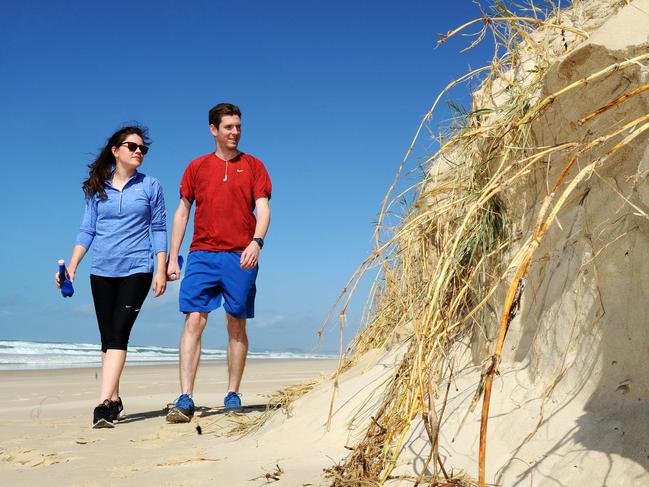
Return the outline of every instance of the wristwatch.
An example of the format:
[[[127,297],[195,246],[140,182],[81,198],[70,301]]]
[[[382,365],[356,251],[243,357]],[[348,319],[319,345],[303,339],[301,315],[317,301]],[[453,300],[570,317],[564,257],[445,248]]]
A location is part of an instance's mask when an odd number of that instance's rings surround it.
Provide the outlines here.
[[[264,245],[264,241],[263,238],[253,238],[253,242],[254,241],[258,244],[260,249],[262,249]]]

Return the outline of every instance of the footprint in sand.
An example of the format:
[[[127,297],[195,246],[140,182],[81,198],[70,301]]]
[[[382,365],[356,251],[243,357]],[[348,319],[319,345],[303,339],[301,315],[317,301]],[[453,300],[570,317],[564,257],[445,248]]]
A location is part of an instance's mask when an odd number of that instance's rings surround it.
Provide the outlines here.
[[[159,467],[170,467],[174,466],[191,464],[203,462],[216,462],[221,460],[217,458],[195,457],[190,458],[181,458],[169,459],[164,463],[160,463],[156,465]]]
[[[29,448],[16,448],[12,449],[0,449],[0,461],[9,463],[16,466],[23,467],[44,467],[56,464],[69,462],[71,460],[56,453],[50,453],[42,452]]]

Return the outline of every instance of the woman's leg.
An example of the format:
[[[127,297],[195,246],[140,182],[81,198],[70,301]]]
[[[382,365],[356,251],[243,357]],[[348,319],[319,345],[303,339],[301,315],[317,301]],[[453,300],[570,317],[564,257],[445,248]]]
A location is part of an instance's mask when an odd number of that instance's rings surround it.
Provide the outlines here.
[[[100,398],[100,403],[107,399],[113,401],[117,401],[119,396],[119,381],[126,359],[126,350],[114,349],[108,349],[104,355],[104,359],[102,369],[102,378]]]
[[[109,335],[106,341],[106,353],[102,383],[102,399],[109,399],[117,402],[119,395],[119,382],[125,363],[129,338],[133,326],[151,286],[152,278],[152,273],[137,273],[120,279],[115,301],[113,316]]]
[[[102,351],[101,355],[102,373],[102,378],[103,376],[106,358],[106,352]],[[109,399],[112,401],[117,401],[117,400],[119,396],[119,390],[117,390],[113,393]],[[100,393],[100,396],[104,395]],[[103,389],[103,385],[102,383],[102,387]]]
[[[90,277],[92,294],[101,338],[102,356],[101,355],[102,367],[102,382],[99,401],[100,405],[105,399],[111,399],[112,393],[107,395],[106,390],[110,388],[107,382],[107,376],[112,375],[106,373],[108,341],[111,335],[111,331],[113,320],[119,282],[119,278],[115,278],[92,275]]]

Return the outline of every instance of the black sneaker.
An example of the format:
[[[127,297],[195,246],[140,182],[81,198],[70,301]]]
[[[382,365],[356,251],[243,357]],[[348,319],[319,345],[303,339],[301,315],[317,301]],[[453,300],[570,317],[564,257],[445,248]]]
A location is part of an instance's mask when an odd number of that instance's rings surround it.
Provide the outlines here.
[[[121,419],[125,416],[124,409],[121,397],[118,397],[118,401],[110,401],[110,416],[112,421],[116,421]]]
[[[111,419],[110,400],[106,400],[100,404],[94,409],[93,416],[93,421],[92,428],[98,429],[99,428],[114,428],[112,417]]]

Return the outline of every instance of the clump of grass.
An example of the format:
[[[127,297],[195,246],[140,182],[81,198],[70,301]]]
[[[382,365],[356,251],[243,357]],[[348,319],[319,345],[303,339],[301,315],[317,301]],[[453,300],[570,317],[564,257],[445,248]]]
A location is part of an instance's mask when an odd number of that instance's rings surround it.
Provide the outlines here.
[[[263,412],[258,415],[239,415],[231,417],[232,426],[226,433],[227,436],[242,436],[247,434],[251,434],[259,430],[272,416],[276,411],[281,411],[289,418],[292,414],[292,406],[294,401],[306,394],[312,390],[326,378],[322,377],[306,383],[288,386],[278,391],[270,396]]]

